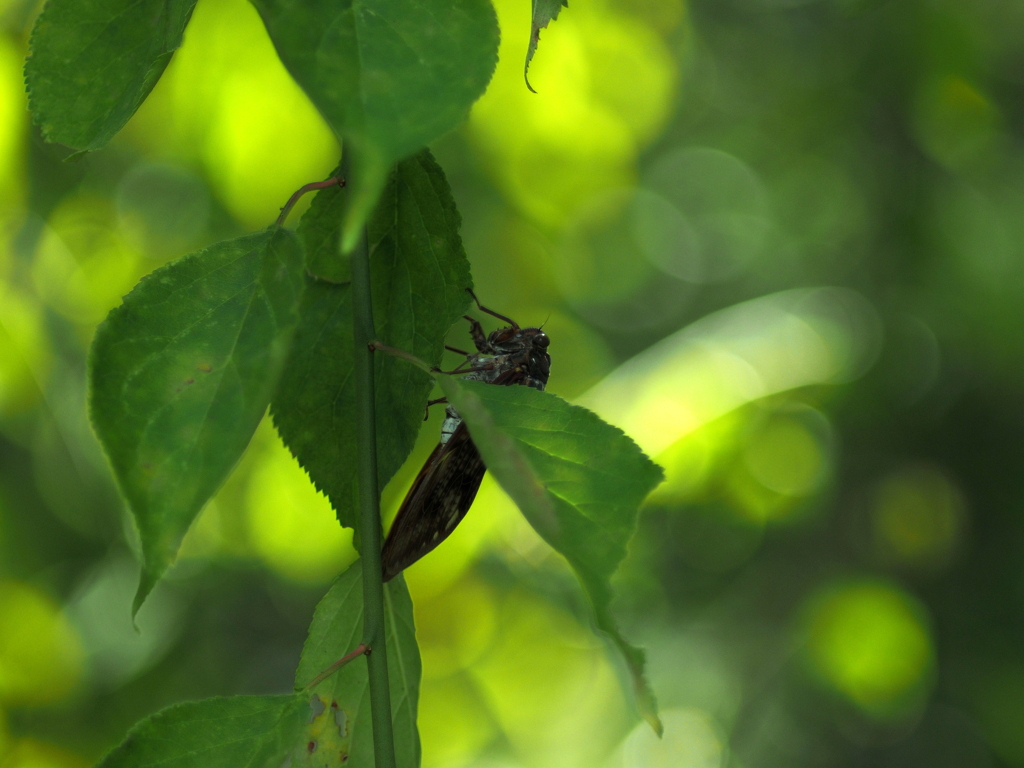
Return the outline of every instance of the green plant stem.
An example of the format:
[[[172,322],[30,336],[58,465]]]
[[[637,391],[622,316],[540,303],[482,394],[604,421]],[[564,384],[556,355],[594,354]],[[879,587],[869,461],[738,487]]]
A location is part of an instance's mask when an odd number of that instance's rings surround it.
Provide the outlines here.
[[[368,247],[365,227],[351,255],[353,325],[358,487],[362,570],[364,597],[363,644],[370,649],[367,656],[375,764],[376,768],[395,768],[396,764],[385,638],[385,611],[381,557],[381,525],[379,503],[376,435],[374,370],[374,354],[369,345],[375,337]],[[343,151],[342,177],[348,178],[351,151],[347,146]]]

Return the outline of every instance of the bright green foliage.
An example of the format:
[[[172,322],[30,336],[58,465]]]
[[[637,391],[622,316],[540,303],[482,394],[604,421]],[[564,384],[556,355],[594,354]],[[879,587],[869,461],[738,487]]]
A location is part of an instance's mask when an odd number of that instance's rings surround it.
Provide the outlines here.
[[[528,74],[529,66],[539,44],[540,36],[540,30],[546,28],[551,21],[557,19],[562,7],[568,7],[568,0],[532,0],[531,30],[524,68],[524,77],[528,88],[535,92],[528,80]]]
[[[220,243],[171,263],[144,278],[97,330],[90,357],[91,418],[140,530],[144,562],[135,611],[174,558],[181,540],[194,518],[233,468],[266,410],[288,351],[302,288],[302,252],[294,233],[273,227],[263,232]]]
[[[626,554],[626,546],[635,529],[638,507],[663,477],[661,469],[648,459],[629,437],[588,410],[567,403],[556,396],[523,386],[502,387],[445,376],[438,378],[443,391],[464,418],[489,471],[516,503],[536,531],[568,560],[580,578],[594,607],[597,624],[623,653],[634,680],[640,711],[659,733],[661,729],[654,700],[643,674],[644,655],[622,638],[608,609],[611,599],[610,578]]]
[[[274,768],[286,762],[288,752],[296,748],[310,719],[309,699],[300,695],[242,696],[210,699],[173,705],[138,723],[129,733],[125,740],[100,762],[98,768]]]
[[[416,721],[420,676],[420,658],[415,636],[412,603],[402,575],[385,584],[385,634],[397,763],[401,766],[419,766],[420,747]],[[319,732],[323,744],[330,744],[333,750],[316,750],[321,759],[315,765],[341,768],[342,763],[333,761],[342,755],[348,755],[344,768],[368,768],[373,765],[373,749],[367,669],[364,658],[355,658],[314,688],[313,692],[330,718]],[[337,660],[354,650],[362,640],[363,594],[361,563],[357,561],[340,576],[316,609],[296,675],[296,688],[303,688]]]
[[[354,149],[356,161],[350,182],[352,203],[347,212],[344,235],[347,251],[353,246],[357,232],[370,213],[392,164],[416,151],[460,123],[488,83],[497,60],[498,30],[495,14],[488,0],[316,0],[304,4],[282,0],[253,0],[285,65],[334,129]]]
[[[59,142],[80,150],[95,150],[106,144],[128,121],[151,91],[178,47],[196,0],[49,0],[38,18],[31,39],[31,55],[26,64],[25,72],[33,118],[48,141]]]
[[[368,228],[376,331],[380,341],[439,364],[446,332],[468,306],[469,268],[458,232],[460,221],[443,172],[426,150],[400,164],[390,178]],[[290,357],[272,406],[273,419],[284,440],[320,490],[330,498],[344,526],[357,527],[354,503],[356,488],[351,286],[309,278]],[[376,357],[376,404],[379,480],[382,488],[404,462],[422,425],[424,405],[433,382],[428,375],[400,360],[381,354]],[[316,230],[318,238],[337,241],[342,198],[331,189],[320,192],[331,205],[315,202],[300,224],[299,235],[307,241],[307,231]],[[324,235],[324,221],[335,223],[334,236]]]

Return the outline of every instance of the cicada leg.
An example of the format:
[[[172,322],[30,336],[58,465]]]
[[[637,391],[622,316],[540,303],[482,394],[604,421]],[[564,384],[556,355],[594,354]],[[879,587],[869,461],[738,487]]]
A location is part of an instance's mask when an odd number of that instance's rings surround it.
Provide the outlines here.
[[[466,288],[467,292],[471,295],[479,310],[509,323],[513,328],[518,330],[519,326],[515,321],[508,317],[500,314],[490,309],[483,306],[479,301],[472,289]]]
[[[430,400],[426,403],[425,410],[424,421],[427,421],[429,418],[429,408],[434,405],[439,404],[447,404],[448,402],[446,397],[441,397],[441,398]]]

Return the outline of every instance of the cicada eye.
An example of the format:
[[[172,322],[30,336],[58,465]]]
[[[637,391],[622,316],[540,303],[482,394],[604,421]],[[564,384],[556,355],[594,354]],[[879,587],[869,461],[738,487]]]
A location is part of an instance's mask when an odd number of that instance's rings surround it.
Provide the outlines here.
[[[540,333],[536,338],[535,342],[539,347],[543,348],[547,348],[549,345],[549,338],[544,333]]]

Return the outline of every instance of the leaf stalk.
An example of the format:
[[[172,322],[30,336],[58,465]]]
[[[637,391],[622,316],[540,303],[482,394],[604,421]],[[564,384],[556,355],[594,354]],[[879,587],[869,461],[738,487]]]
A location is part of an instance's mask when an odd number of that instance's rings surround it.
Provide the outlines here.
[[[275,226],[283,226],[284,223],[294,206],[303,195],[311,191],[322,189],[337,185],[342,187],[346,186],[344,177],[331,177],[325,181],[307,183],[296,191],[292,195],[282,208],[279,216],[275,222]]]
[[[363,643],[360,643],[354,650],[329,666],[300,690],[306,691],[311,690],[344,666],[349,662],[360,655],[370,655],[371,649]]]
[[[373,340],[368,345],[371,351],[381,351],[385,353],[408,362],[414,365],[430,375],[433,376],[439,372],[437,368],[430,366],[419,358],[414,355],[403,350],[388,346],[377,340]]]

